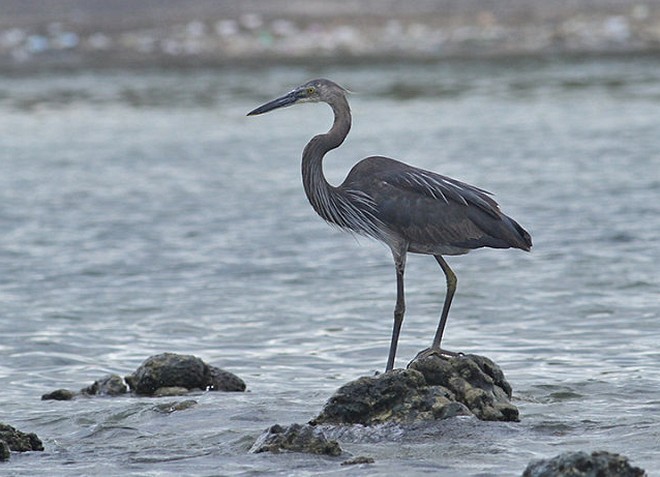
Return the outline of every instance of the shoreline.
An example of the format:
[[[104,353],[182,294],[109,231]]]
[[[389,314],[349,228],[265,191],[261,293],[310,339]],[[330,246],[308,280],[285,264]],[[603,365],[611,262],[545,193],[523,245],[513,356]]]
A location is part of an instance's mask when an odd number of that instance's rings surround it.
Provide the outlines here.
[[[50,0],[48,12],[35,0],[6,0],[6,13],[0,20],[0,68],[6,72],[60,69],[167,67],[208,67],[271,64],[343,64],[391,61],[431,62],[452,59],[640,54],[660,54],[660,0],[630,5],[626,0],[607,0],[559,1],[552,5],[521,0],[503,0],[496,4],[482,0],[412,0],[404,5],[386,0],[312,2],[286,1],[225,0],[221,1],[191,0],[183,7],[175,0],[147,1],[131,8],[117,0]]]

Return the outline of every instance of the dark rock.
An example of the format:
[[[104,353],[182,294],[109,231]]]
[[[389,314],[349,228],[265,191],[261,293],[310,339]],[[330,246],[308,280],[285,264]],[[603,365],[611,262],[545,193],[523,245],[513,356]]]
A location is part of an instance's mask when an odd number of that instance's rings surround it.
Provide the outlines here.
[[[644,470],[630,465],[627,457],[604,451],[595,451],[590,454],[583,452],[565,452],[551,459],[532,461],[523,472],[523,477],[642,477],[647,475]]]
[[[371,377],[362,377],[343,386],[329,399],[318,417],[313,420],[311,424],[352,424],[373,425],[387,422],[412,423],[416,421],[431,420],[459,415],[470,415],[469,410],[461,404],[455,402],[455,398],[449,390],[440,386],[428,386],[422,374],[414,369],[397,369],[386,373]]]
[[[362,456],[359,456],[352,458],[345,461],[341,463],[342,466],[349,465],[370,464],[376,463],[375,462],[375,461],[372,457]]]
[[[189,355],[182,355],[171,353],[165,353],[150,357],[132,374],[124,378],[115,374],[109,375],[84,388],[78,393],[64,389],[60,389],[43,395],[41,400],[70,400],[80,395],[87,396],[118,396],[131,392],[138,395],[159,396],[179,396],[195,390],[226,391],[245,391],[246,387],[244,381],[234,374],[224,370],[207,364],[199,358]]]
[[[126,381],[135,393],[141,395],[153,395],[160,388],[169,388],[174,387],[185,388],[189,390],[207,390],[245,391],[245,384],[241,379],[231,373],[209,366],[200,359],[191,355],[182,355],[171,353],[165,353],[148,358],[132,375],[125,377]]]
[[[205,389],[207,383],[206,374],[209,368],[201,359],[191,355],[180,355],[172,353],[165,353],[149,357],[132,375],[125,378],[132,390],[141,395],[153,395],[158,388],[167,387],[181,387],[189,389]]]
[[[415,369],[421,372],[429,385],[434,386],[438,385],[446,388],[454,394],[456,401],[465,404],[478,419],[489,421],[519,421],[518,409],[510,401],[512,390],[501,369],[490,359],[482,356],[470,354],[451,357],[434,355],[414,361],[409,365],[409,369]]]
[[[35,433],[25,433],[18,430],[11,426],[0,423],[0,441],[4,441],[10,450],[19,452],[34,451],[43,451],[44,449],[42,442]]]
[[[185,387],[175,386],[167,386],[165,387],[161,387],[155,390],[153,394],[154,397],[166,397],[183,396],[189,393],[191,391]]]
[[[416,422],[448,418],[460,415],[473,415],[482,420],[518,421],[518,409],[509,402],[511,390],[500,369],[491,361],[483,357],[470,355],[454,357],[434,356],[421,359],[411,364],[409,369],[398,369],[371,377],[362,377],[343,386],[330,398],[319,415],[310,423],[315,424],[354,424],[371,425],[389,422],[412,424]]]
[[[7,461],[10,457],[10,450],[8,445],[5,441],[1,440],[0,441],[0,462],[3,461]]]
[[[94,382],[93,384],[80,390],[82,394],[90,395],[111,396],[118,396],[127,393],[129,390],[128,386],[122,377],[116,374],[112,374]]]
[[[246,387],[244,381],[234,374],[225,370],[213,366],[209,366],[209,377],[207,386],[209,390],[231,392],[240,392],[245,391]]]
[[[271,452],[276,453],[283,451],[289,451],[334,456],[338,456],[343,452],[337,442],[333,440],[328,440],[320,429],[308,424],[303,425],[295,424],[285,427],[275,424],[268,429],[259,437],[250,450],[251,453]]]
[[[58,401],[72,400],[76,395],[76,393],[72,391],[64,389],[59,389],[49,393],[43,394],[41,397],[42,400],[60,400]]]

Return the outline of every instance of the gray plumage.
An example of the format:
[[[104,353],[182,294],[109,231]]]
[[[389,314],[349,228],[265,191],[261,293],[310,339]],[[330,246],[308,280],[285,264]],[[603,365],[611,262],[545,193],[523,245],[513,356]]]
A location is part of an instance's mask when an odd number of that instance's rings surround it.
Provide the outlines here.
[[[441,255],[460,255],[480,247],[503,248],[516,248],[529,251],[532,245],[531,237],[518,223],[501,212],[498,205],[487,191],[451,178],[385,157],[373,156],[357,162],[340,186],[330,186],[323,173],[322,162],[327,152],[340,146],[350,131],[351,115],[344,88],[326,79],[316,79],[308,82],[290,92],[251,111],[248,115],[257,115],[279,108],[303,102],[326,102],[334,112],[333,126],[327,133],[314,136],[305,147],[302,158],[302,172],[304,189],[311,205],[322,218],[331,224],[355,233],[380,240],[389,246],[394,258],[397,280],[397,299],[394,314],[394,326],[386,370],[393,369],[397,344],[405,310],[403,278],[407,252],[433,255],[443,270],[447,279],[447,292],[439,325],[431,347],[421,352],[417,357],[434,353],[454,355],[440,347],[449,310],[456,287],[456,276]]]

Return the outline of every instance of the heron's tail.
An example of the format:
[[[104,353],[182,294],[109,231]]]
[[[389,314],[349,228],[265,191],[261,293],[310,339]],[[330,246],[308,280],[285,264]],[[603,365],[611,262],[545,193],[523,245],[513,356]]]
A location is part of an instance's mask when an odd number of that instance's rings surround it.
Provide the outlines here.
[[[507,216],[506,218],[509,222],[512,228],[515,233],[511,235],[511,246],[517,248],[521,249],[525,251],[530,251],[532,244],[532,239],[530,234],[519,224],[514,220]]]

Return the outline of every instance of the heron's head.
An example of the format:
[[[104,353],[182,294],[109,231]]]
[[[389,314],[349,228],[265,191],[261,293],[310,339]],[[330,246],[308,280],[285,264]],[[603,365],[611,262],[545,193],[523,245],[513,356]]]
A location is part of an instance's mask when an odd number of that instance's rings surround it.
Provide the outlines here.
[[[276,109],[306,102],[321,102],[332,103],[336,98],[345,96],[348,92],[347,90],[332,81],[325,79],[316,79],[307,82],[288,93],[280,97],[266,103],[248,113],[249,116],[262,114]]]

